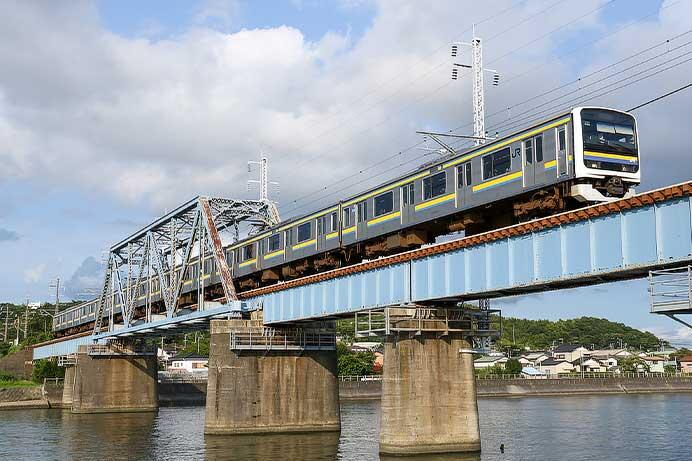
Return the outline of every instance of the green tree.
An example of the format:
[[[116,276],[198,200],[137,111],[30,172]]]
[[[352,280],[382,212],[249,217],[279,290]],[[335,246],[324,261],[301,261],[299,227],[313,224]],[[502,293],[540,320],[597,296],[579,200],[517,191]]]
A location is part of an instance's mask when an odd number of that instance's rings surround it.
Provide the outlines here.
[[[58,367],[57,362],[50,360],[39,360],[34,363],[32,374],[32,380],[37,383],[42,383],[45,378],[63,378],[65,373],[64,368]]]
[[[520,362],[515,358],[510,358],[505,365],[505,373],[510,374],[520,374],[522,370],[522,366]]]
[[[622,359],[618,360],[618,365],[623,372],[627,372],[631,373],[638,372],[649,372],[649,365],[641,358],[637,356],[629,356]]]
[[[342,342],[337,342],[337,357],[338,375],[343,376],[360,376],[373,374],[373,368],[375,357],[374,353],[370,352],[353,352],[349,351],[347,346]]]

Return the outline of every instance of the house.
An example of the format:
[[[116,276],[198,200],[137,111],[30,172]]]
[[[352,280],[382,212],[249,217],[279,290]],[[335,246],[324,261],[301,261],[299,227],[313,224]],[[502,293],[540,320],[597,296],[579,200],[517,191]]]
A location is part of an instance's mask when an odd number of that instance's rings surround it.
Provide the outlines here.
[[[556,376],[561,373],[569,373],[575,370],[573,365],[569,362],[565,360],[558,360],[554,358],[550,358],[545,360],[540,363],[537,368],[544,373],[549,376]]]
[[[170,364],[167,369],[167,371],[174,372],[187,372],[191,373],[204,372],[208,372],[208,357],[195,353],[189,352],[187,353],[180,353],[170,359]]]
[[[595,359],[587,356],[576,359],[570,363],[578,370],[576,371],[594,373],[603,372],[607,372],[607,366]]]
[[[668,361],[664,357],[656,356],[645,356],[640,358],[647,364],[649,368],[649,372],[658,373],[663,373],[665,364]]]
[[[529,367],[527,366],[528,367],[523,367],[521,373],[522,377],[526,378],[527,379],[545,379],[547,378],[546,373],[543,372],[533,367]]]
[[[474,360],[474,369],[481,369],[488,368],[496,366],[504,367],[508,360],[508,358],[504,356],[500,356],[496,355],[492,356],[488,355],[484,355]]]
[[[550,356],[544,352],[540,351],[535,352],[531,352],[523,354],[518,360],[523,366],[527,366],[534,367],[539,364]]]
[[[563,360],[569,362],[571,362],[585,355],[589,355],[590,351],[586,348],[582,346],[571,344],[561,344],[554,349],[552,355],[554,359],[559,360]]]
[[[589,355],[594,358],[600,361],[606,360],[610,358],[614,358],[616,360],[627,357],[633,355],[625,349],[603,349],[601,350],[596,350],[590,351]]]
[[[680,365],[680,371],[683,373],[692,373],[692,355],[690,355],[686,356],[680,357],[679,361]]]

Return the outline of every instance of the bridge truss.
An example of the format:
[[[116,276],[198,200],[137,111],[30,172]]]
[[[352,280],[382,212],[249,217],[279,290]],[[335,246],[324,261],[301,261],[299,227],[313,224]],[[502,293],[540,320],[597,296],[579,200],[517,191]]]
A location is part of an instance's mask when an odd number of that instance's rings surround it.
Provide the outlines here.
[[[186,278],[196,280],[198,311],[205,308],[205,296],[221,304],[238,300],[222,245],[238,241],[240,226],[246,227],[251,234],[261,231],[279,222],[279,214],[274,203],[267,200],[238,200],[200,196],[188,202],[110,248],[104,279],[96,310],[95,335],[102,333],[104,317],[108,316],[108,330],[112,331],[114,327],[114,305],[122,306],[123,328],[131,327],[136,314],[147,322],[152,322],[152,316],[157,314],[168,319],[174,317],[180,308],[182,288]],[[205,294],[205,281],[217,267],[220,276],[222,288]],[[212,259],[210,268],[203,262]],[[152,300],[152,293],[158,294],[156,300]],[[157,290],[152,290],[152,284],[157,285]],[[145,284],[150,284],[147,290],[143,290]]]

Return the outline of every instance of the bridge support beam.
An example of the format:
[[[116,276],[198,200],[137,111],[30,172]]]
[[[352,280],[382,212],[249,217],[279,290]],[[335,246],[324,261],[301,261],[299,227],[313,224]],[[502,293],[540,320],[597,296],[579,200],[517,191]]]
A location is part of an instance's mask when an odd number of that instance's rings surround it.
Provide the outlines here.
[[[299,337],[306,338],[304,329],[296,336],[285,330],[263,328],[261,319],[248,320],[213,320],[210,327],[211,335],[209,371],[206,406],[205,434],[247,434],[340,431],[340,415],[333,329],[324,336],[312,337],[321,345],[305,347],[294,340]]]
[[[158,395],[157,362],[155,354],[132,351],[114,351],[107,348],[96,352],[87,350],[89,346],[80,346],[76,359],[76,364],[70,368],[74,370],[74,382],[72,396],[72,412],[77,413],[140,412],[156,411],[158,407]],[[66,390],[69,385],[66,378]]]
[[[443,336],[438,332],[422,332],[415,334],[408,332],[395,332],[385,337],[381,414],[380,453],[395,455],[437,453],[480,452],[480,434],[472,353],[462,352],[471,348],[460,333],[450,332]]]
[[[64,385],[63,390],[62,401],[61,408],[72,408],[73,398],[73,393],[75,378],[76,366],[65,366],[65,374],[63,383]]]

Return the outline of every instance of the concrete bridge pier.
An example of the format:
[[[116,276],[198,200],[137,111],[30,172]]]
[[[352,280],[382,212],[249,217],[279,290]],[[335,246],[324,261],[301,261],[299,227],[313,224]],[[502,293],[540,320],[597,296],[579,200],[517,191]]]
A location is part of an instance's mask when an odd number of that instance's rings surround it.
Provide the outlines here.
[[[65,392],[69,395],[71,389],[72,413],[141,412],[156,411],[158,407],[158,370],[155,352],[136,347],[111,345],[93,345],[91,346],[80,346],[76,356],[76,364],[66,369]],[[72,387],[69,380],[73,381]]]
[[[408,455],[438,453],[479,452],[481,448],[477,401],[472,354],[464,351],[471,348],[460,332],[450,332],[442,335],[438,332],[428,331],[414,332],[393,332],[385,338],[381,414],[380,453],[394,455]]]
[[[323,322],[319,326],[307,328],[265,328],[260,317],[249,320],[213,320],[210,327],[211,337],[205,424],[205,434],[256,434],[340,431],[340,419],[334,326],[333,322]]]

